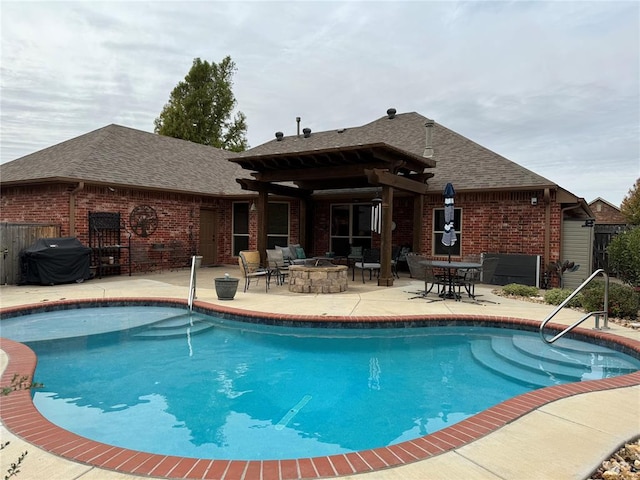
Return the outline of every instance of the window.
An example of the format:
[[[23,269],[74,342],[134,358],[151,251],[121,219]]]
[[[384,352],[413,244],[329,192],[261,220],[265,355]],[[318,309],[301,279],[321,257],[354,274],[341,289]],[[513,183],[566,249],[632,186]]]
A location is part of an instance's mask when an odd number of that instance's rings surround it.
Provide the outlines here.
[[[249,203],[242,203],[238,202],[233,204],[233,216],[232,249],[233,255],[238,256],[240,251],[249,249]]]
[[[331,206],[331,250],[338,256],[344,256],[349,254],[350,249],[350,245],[361,246],[365,248],[371,248],[371,204],[337,204]]]
[[[454,223],[457,239],[456,243],[451,247],[447,247],[442,244],[442,237],[444,233],[444,208],[440,209],[434,209],[433,238],[434,239],[433,252],[434,255],[449,255],[460,256],[460,247],[462,240],[462,225],[461,216],[462,208],[454,208]]]
[[[267,249],[273,249],[276,245],[285,246],[289,244],[289,203],[268,203]]]

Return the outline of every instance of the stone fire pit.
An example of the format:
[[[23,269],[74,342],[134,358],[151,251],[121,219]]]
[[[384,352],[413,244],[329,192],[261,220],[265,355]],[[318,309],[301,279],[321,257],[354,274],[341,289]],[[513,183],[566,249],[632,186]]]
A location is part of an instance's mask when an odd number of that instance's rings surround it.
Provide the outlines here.
[[[293,265],[289,266],[289,291],[297,293],[339,293],[347,290],[348,280],[348,267],[344,265],[335,265],[328,260],[320,259],[311,259],[306,261],[304,265]]]

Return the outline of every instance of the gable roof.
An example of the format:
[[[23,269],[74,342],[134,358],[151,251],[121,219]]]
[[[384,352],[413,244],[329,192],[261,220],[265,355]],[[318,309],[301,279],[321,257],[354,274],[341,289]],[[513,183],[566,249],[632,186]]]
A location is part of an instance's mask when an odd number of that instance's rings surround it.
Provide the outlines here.
[[[600,197],[598,197],[587,204],[591,207],[595,206],[598,202],[605,204],[611,208],[617,210],[618,212],[620,211],[620,207],[616,206],[604,199]]]
[[[557,188],[555,183],[456,133],[438,123],[434,123],[433,139],[434,159],[437,167],[428,170],[435,176],[428,180],[429,190],[440,193],[448,182],[452,182],[457,191],[522,190],[526,189]],[[308,138],[296,135],[283,137],[281,141],[274,140],[238,154],[232,161],[242,163],[243,158],[254,159],[260,156],[275,158],[294,153],[306,153],[311,154],[328,150],[378,144],[382,143],[416,157],[423,157],[426,144],[426,132],[425,125],[427,118],[415,112],[396,115],[392,118],[385,116],[363,126],[313,133]]]
[[[75,182],[83,181],[94,183],[208,195],[247,195],[234,180],[242,173],[241,167],[227,160],[235,153],[208,146],[112,124],[7,163],[0,165],[0,181],[3,185],[27,183],[70,181]]]

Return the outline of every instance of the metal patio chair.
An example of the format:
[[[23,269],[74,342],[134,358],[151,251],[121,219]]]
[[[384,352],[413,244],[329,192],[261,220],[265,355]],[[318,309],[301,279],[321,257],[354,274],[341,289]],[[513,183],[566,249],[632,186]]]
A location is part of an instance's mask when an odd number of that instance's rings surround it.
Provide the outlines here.
[[[263,268],[260,262],[260,255],[258,251],[241,251],[239,254],[239,262],[243,276],[244,276],[245,280],[244,292],[246,292],[249,288],[251,281],[254,280],[258,283],[260,278],[265,278],[265,291],[268,292],[270,280],[270,273],[269,269]]]

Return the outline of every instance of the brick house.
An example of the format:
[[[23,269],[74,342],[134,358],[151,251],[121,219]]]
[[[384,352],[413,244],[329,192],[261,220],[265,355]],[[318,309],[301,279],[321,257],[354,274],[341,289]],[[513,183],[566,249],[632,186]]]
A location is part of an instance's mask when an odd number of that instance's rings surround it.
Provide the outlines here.
[[[115,125],[111,125],[29,155],[0,166],[1,222],[59,223],[61,236],[76,236],[84,243],[90,243],[89,219],[92,212],[118,213],[124,238],[131,237],[132,250],[122,252],[123,258],[130,254],[132,271],[140,270],[155,246],[171,247],[162,263],[186,264],[191,254],[203,255],[203,264],[236,264],[239,250],[264,248],[301,242],[309,256],[333,252],[346,255],[350,243],[376,247],[382,244],[406,245],[433,258],[445,258],[448,253],[438,241],[442,234],[443,188],[450,181],[455,187],[456,228],[459,240],[451,253],[453,259],[479,253],[539,257],[539,267],[562,258],[563,232],[567,225],[593,217],[585,201],[547,179],[414,112],[396,115],[392,108],[384,116],[365,125],[322,132],[305,131],[286,136],[278,132],[274,140],[238,154]],[[370,226],[372,199],[379,196],[389,201],[388,231],[372,234]],[[140,230],[144,221],[154,227]]]

